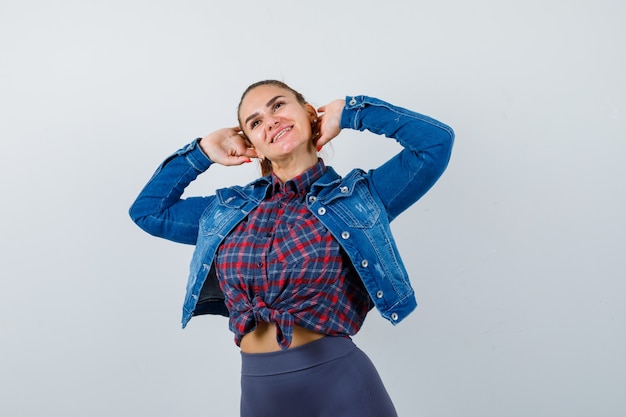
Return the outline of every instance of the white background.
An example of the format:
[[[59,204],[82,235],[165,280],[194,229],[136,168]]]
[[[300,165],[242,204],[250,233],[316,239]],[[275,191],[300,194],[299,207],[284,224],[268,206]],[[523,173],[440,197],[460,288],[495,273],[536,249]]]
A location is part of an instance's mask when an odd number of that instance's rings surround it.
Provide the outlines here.
[[[239,354],[223,317],[198,317],[183,332],[179,323],[191,248],[156,239],[140,231],[130,220],[126,210],[161,160],[184,144],[217,128],[235,125],[238,99],[246,85],[264,78],[279,78],[296,87],[316,106],[350,94],[368,94],[432,116],[452,125],[458,135],[449,168],[435,188],[393,224],[421,306],[398,327],[391,326],[373,311],[355,342],[374,360],[402,417],[622,416],[626,414],[626,269],[623,258],[626,232],[626,48],[626,3],[617,0],[439,1],[221,1],[1,1],[0,6],[0,194],[0,415],[9,417],[54,416],[238,416]],[[394,142],[365,133],[346,131],[324,152],[326,161],[342,173],[355,166],[372,169],[398,150]],[[256,167],[213,170],[189,191],[210,194],[214,187],[250,181],[257,175]]]

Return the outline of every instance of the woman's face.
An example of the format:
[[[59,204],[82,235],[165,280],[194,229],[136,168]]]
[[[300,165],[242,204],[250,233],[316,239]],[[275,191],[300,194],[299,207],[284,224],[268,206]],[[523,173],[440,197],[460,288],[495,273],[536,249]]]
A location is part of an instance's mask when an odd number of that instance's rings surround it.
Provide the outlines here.
[[[316,115],[315,109],[309,104],[304,105],[300,103],[292,92],[275,85],[261,85],[248,92],[241,104],[239,112],[239,119],[244,132],[261,157],[265,157],[272,161],[279,161],[284,158],[291,158],[300,154],[310,155],[315,153],[315,148],[312,139],[312,123]]]

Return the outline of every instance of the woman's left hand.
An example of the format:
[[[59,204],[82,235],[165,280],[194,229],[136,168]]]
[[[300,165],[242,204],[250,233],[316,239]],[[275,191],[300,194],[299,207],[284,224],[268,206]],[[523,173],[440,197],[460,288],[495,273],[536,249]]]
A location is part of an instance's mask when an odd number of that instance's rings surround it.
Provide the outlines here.
[[[318,112],[320,112],[319,120],[319,136],[316,142],[316,147],[319,149],[329,142],[339,134],[341,130],[340,124],[343,111],[345,104],[345,100],[341,99],[337,99],[323,106],[318,108]]]

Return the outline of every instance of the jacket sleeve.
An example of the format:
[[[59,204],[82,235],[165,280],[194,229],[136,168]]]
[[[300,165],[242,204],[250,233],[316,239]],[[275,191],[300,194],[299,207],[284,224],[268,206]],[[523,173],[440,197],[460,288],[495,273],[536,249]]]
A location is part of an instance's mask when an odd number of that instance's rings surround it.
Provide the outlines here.
[[[133,221],[141,228],[152,235],[185,244],[195,244],[197,239],[200,217],[210,202],[216,196],[181,198],[186,187],[201,173],[207,170],[213,162],[203,153],[198,144],[198,138],[166,159],[157,169],[130,208],[129,213]]]
[[[364,96],[346,97],[346,105],[342,114],[341,127],[363,131],[365,130],[395,139],[404,149],[381,166],[369,172],[370,183],[384,204],[390,221],[396,217],[423,196],[434,184],[443,173],[448,164],[454,139],[454,132],[450,127],[429,117],[385,102],[375,98]]]

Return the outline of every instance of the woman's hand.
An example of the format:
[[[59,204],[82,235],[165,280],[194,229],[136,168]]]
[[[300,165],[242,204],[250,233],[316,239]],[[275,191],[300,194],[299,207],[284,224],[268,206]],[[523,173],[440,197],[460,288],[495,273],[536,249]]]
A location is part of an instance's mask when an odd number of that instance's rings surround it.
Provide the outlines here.
[[[257,152],[244,137],[239,127],[220,129],[207,135],[200,140],[199,144],[203,152],[215,163],[227,166],[233,166],[240,165],[244,163],[251,162],[250,158],[258,158]]]
[[[341,99],[337,99],[317,109],[321,114],[319,124],[319,136],[316,142],[316,147],[319,149],[329,142],[339,134],[341,130],[340,123],[342,114],[345,104],[345,100]]]

